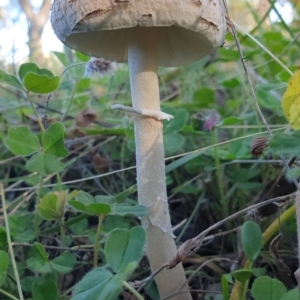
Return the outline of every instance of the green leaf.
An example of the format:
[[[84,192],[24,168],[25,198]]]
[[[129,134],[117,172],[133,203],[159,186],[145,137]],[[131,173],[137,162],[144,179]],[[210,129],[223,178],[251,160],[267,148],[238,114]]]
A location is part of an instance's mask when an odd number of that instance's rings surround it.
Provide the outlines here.
[[[86,192],[80,191],[76,196],[76,201],[78,201],[84,204],[85,205],[91,204],[96,202],[95,201],[94,197],[90,194]]]
[[[114,196],[106,196],[102,195],[98,195],[94,197],[94,201],[97,203],[106,203],[112,205],[114,205],[116,202],[116,200]]]
[[[41,75],[33,73],[27,73],[24,79],[24,85],[26,89],[32,92],[40,94],[47,94],[52,92],[56,90],[58,87],[60,83],[60,77],[56,76],[52,78],[46,75]]]
[[[224,80],[222,83],[222,84],[225,88],[229,88],[231,89],[236,87],[240,85],[240,81],[239,80],[235,78],[230,78],[232,79]]]
[[[29,155],[37,151],[39,151],[40,147],[41,147],[39,142],[38,137],[31,132],[28,127],[23,126],[21,127],[10,127],[8,130],[8,135],[9,136],[4,139],[6,145],[9,149],[12,152],[16,155],[20,155],[24,156]]]
[[[278,74],[276,74],[277,79],[278,79],[283,82],[288,82],[290,80],[291,76],[291,74],[285,70],[281,70]],[[290,66],[289,68],[293,73],[297,70],[297,66]]]
[[[52,92],[57,89],[60,83],[60,76],[54,76],[52,72],[46,69],[39,69],[35,63],[26,63],[22,64],[19,70],[19,76],[27,90],[35,93],[46,94]]]
[[[41,217],[47,220],[56,220],[60,218],[61,216],[61,212],[59,209],[58,203],[58,199],[57,195],[53,194],[48,194],[46,195],[42,198],[37,206],[37,210]]]
[[[103,232],[108,233],[112,231],[117,228],[122,229],[129,229],[130,227],[129,221],[128,218],[125,218],[118,215],[108,215],[105,219],[103,226],[102,225]]]
[[[164,124],[164,132],[167,133],[171,133],[171,134],[179,131],[185,126],[188,120],[189,115],[186,109],[177,109],[175,113],[174,118]],[[167,109],[166,112],[168,113]]]
[[[135,227],[130,230],[120,229],[113,230],[110,234],[106,242],[104,251],[107,262],[112,270],[117,273],[124,271],[128,264],[132,262],[138,261],[142,256],[145,243],[145,230],[141,227]]]
[[[116,300],[118,295],[121,291],[122,287],[122,281],[124,277],[122,274],[115,276],[109,271],[102,267],[100,268],[96,268],[84,276],[82,280],[75,286],[71,300],[82,300],[86,299],[101,300]]]
[[[0,276],[0,288],[5,282],[7,277],[7,273],[6,272],[1,275]]]
[[[51,280],[46,280],[41,283],[34,282],[33,286],[32,287],[32,295],[34,300],[57,300],[58,298],[58,289],[56,284]]]
[[[33,270],[34,272],[47,273],[52,271],[48,259],[48,255],[45,250],[42,244],[38,243],[36,243],[31,247],[29,251],[29,259],[27,259],[26,264],[27,265],[29,269]]]
[[[261,250],[262,244],[262,235],[261,230],[259,226],[256,222],[252,221],[247,221],[247,222],[243,224],[241,231],[241,239],[243,250],[247,258],[253,261],[257,258]]]
[[[233,277],[237,280],[242,283],[244,283],[248,280],[250,279],[253,274],[253,272],[252,270],[244,269],[241,269],[231,272],[232,277]]]
[[[65,131],[64,127],[62,123],[53,123],[45,132],[43,135],[42,142],[43,147],[45,152],[50,153],[58,157],[65,157],[69,153],[66,149],[64,143],[64,131]]]
[[[240,118],[234,117],[229,117],[227,118],[226,118],[220,121],[217,125],[217,127],[231,125],[237,124],[243,122],[244,120]]]
[[[232,278],[231,278],[230,274],[225,274],[223,276],[222,274],[221,281],[222,290],[223,298],[225,300],[229,300],[229,286],[228,282],[229,284],[228,275],[230,276],[231,283],[232,282]]]
[[[28,230],[23,231],[19,233],[15,236],[14,241],[21,243],[28,242],[30,242],[34,240],[35,238],[35,233],[32,229],[28,229]]]
[[[177,133],[172,133],[174,134],[168,134],[164,135],[164,146],[166,154],[166,155],[170,155],[179,150],[183,145],[185,141],[185,139],[182,135]]]
[[[77,260],[75,255],[71,253],[65,253],[53,259],[50,263],[53,269],[60,273],[61,274],[66,274],[72,271],[75,265]]]
[[[37,280],[36,276],[28,276],[28,274],[25,278],[21,278],[21,284],[22,290],[26,292],[30,292],[32,291],[32,287],[34,282],[37,282]],[[26,300],[28,300],[27,298]]]
[[[24,90],[24,88],[17,78],[13,75],[8,74],[2,70],[0,70],[0,83],[4,83],[12,86],[17,88],[21,90]]]
[[[26,164],[27,169],[32,172],[37,172],[43,174],[49,174],[56,173],[60,172],[64,170],[64,164],[58,160],[58,158],[53,155],[49,153],[48,153],[41,152],[36,154],[29,159]]]
[[[25,63],[20,66],[18,74],[22,82],[23,82],[25,77],[27,73],[34,73],[39,74],[39,73],[43,75],[47,75],[51,77],[53,77],[54,76],[52,72],[46,69],[39,69],[39,67],[34,63],[28,62],[30,63]]]
[[[1,275],[5,274],[9,265],[9,257],[7,253],[1,250],[0,251],[0,275]]]
[[[65,53],[56,51],[52,51],[52,52],[59,60],[63,65],[65,67],[66,67],[70,66],[71,62],[70,61]]]
[[[290,135],[286,134],[279,134],[270,138],[269,143],[269,145],[271,149],[275,154],[298,155],[299,155],[300,147],[300,138],[297,136]]]
[[[91,57],[84,54],[78,51],[76,51],[75,54],[76,58],[83,62],[88,62],[91,58]]]
[[[201,88],[194,92],[193,99],[195,103],[196,101],[197,107],[198,109],[203,108],[210,108],[215,102],[215,97],[214,92],[212,89],[206,88]]]
[[[105,202],[103,203],[97,202],[102,198],[98,198],[101,196],[97,196],[95,200],[93,196],[88,193],[81,191],[76,195],[76,200],[72,200],[68,202],[70,205],[77,209],[81,211],[92,215],[96,215],[98,216],[102,214],[109,214],[111,211],[111,206]]]
[[[94,215],[98,215],[97,216],[104,214],[103,215],[109,214],[111,212],[111,208],[109,204],[103,203],[94,203],[86,205],[84,203],[74,200],[72,200],[68,202],[70,205],[79,210],[88,214]]]
[[[220,57],[220,59],[226,61],[231,62],[235,60],[239,60],[240,59],[240,55],[238,51],[236,50],[229,49],[223,48],[219,48],[218,51],[218,53]]]
[[[121,205],[113,206],[112,209],[111,214],[114,215],[126,216],[127,215],[133,215],[139,217],[141,217],[148,214],[148,209],[145,207],[140,205],[136,205],[134,206],[123,204],[119,204]]]
[[[2,227],[0,227],[0,249],[2,249],[6,250],[8,242],[7,244],[7,237],[6,230]]]
[[[282,300],[299,300],[300,296],[299,289],[297,288],[294,289],[289,291],[281,298],[279,299]]]
[[[280,300],[287,291],[286,288],[283,283],[276,279],[273,279],[267,276],[261,276],[255,280],[252,286],[251,293],[255,300]]]
[[[290,181],[293,181],[291,180],[296,179],[300,177],[300,168],[297,168],[293,169],[289,169],[286,174],[286,178]]]
[[[88,228],[88,220],[86,219],[84,219],[72,225],[68,226],[69,229],[76,235],[83,235],[86,231]]]

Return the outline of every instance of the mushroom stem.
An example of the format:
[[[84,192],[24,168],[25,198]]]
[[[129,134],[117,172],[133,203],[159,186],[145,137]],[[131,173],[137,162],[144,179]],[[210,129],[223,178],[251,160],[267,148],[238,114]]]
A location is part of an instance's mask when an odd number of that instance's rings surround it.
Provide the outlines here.
[[[149,210],[149,214],[141,220],[147,233],[147,253],[152,272],[158,269],[175,255],[177,249],[174,241],[169,212],[166,186],[164,152],[163,137],[162,129],[163,125],[161,121],[151,118],[139,118],[134,120],[137,168],[137,175],[138,197],[139,204],[146,206]],[[146,109],[160,111],[159,84],[158,86],[156,47],[156,28],[137,28],[128,49],[128,59],[130,75],[130,80],[132,100],[134,109]],[[164,270],[155,277],[161,298],[168,296],[176,292],[178,288],[185,284],[186,279],[182,265],[180,263],[177,267],[171,270]],[[190,293],[182,293],[170,299],[191,299]]]

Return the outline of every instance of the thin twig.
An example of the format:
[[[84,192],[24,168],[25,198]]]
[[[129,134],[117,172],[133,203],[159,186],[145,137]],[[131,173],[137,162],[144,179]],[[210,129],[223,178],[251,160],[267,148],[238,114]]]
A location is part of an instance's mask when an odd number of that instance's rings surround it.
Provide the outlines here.
[[[211,259],[210,259],[204,262],[189,276],[188,280],[186,280],[186,283],[182,285],[178,291],[182,290],[186,285],[190,283],[190,282],[194,276],[196,274],[203,268],[207,265],[212,262],[219,261],[227,261],[232,262],[233,260],[226,258],[216,257]]]
[[[16,300],[20,300],[19,299],[10,294],[4,290],[0,288],[0,293],[4,295],[10,299]]]
[[[47,249],[60,250],[76,252],[75,251],[89,252],[93,252],[94,250],[93,245],[84,245],[80,247],[76,246],[72,247],[64,247],[58,246],[44,245],[42,246]],[[26,243],[20,243],[14,242],[13,241],[12,246],[17,246],[30,247],[34,246],[34,244]],[[91,248],[82,248],[85,246],[89,246]]]
[[[250,210],[259,208],[271,203],[285,202],[291,199],[296,193],[294,193],[287,195],[270,199],[265,201],[261,203],[255,204],[239,211],[220,221],[211,226],[205,230],[195,237],[184,242],[178,249],[176,254],[169,262],[167,268],[174,268],[178,263],[182,262],[184,258],[193,254],[200,248],[204,239],[209,232],[219,227],[225,223],[245,213]]]
[[[47,124],[46,123],[48,119],[48,114],[47,116],[48,112],[49,102],[53,94],[54,93],[50,93],[47,98],[46,100],[45,111],[44,117],[43,120],[43,124],[45,128]]]
[[[164,269],[166,268],[168,264],[163,264],[165,265],[162,265],[159,269],[154,272],[148,277],[142,281],[140,281],[137,283],[138,287],[137,291],[139,292],[140,291],[158,274]]]
[[[6,232],[8,245],[9,251],[11,258],[11,260],[15,276],[16,284],[17,282],[17,287],[19,295],[20,300],[24,300],[19,276],[15,259],[14,251],[13,250],[9,226],[7,213],[6,208],[5,198],[3,185],[4,184],[0,183],[0,189],[2,202],[3,212],[5,223]]]
[[[165,161],[174,160],[172,159],[180,158],[184,157],[188,155],[197,155],[203,152],[216,146],[219,146],[228,144],[232,142],[260,135],[266,134],[267,132],[265,131],[263,132],[259,132],[245,136],[244,136],[221,142],[215,145],[211,145],[195,150],[181,154],[180,154],[165,158]],[[88,177],[81,179],[77,179],[75,180],[62,182],[62,185],[67,185],[84,181],[91,180],[108,176],[126,171],[135,169],[136,167],[137,166],[133,166],[126,168],[117,170],[102,174],[100,174]],[[37,188],[37,186],[32,186],[34,187],[24,188],[18,188],[10,189],[10,191],[25,191],[32,190]],[[286,127],[280,128],[272,130],[273,132],[276,131],[280,131],[285,129],[289,127],[288,126]],[[46,184],[48,185],[44,185],[44,187],[53,187],[57,185],[55,184]]]
[[[23,157],[21,155],[17,155],[17,156],[12,157],[5,160],[0,161],[0,165],[3,165],[10,162],[14,160]]]
[[[235,23],[233,23],[229,15],[228,9],[225,0],[223,0],[224,7],[228,18],[228,23],[229,21],[231,29],[235,40],[238,51],[240,55],[242,64],[248,81],[253,99],[258,113],[267,130],[270,137],[274,136],[260,108],[252,83],[251,79],[249,75],[248,70],[246,66],[245,61],[239,41],[237,37],[235,26],[239,27],[240,31],[242,29]],[[273,59],[279,63],[290,75],[293,75],[293,72],[292,72],[278,59],[273,55]],[[280,155],[281,160],[282,160],[285,167],[286,171],[290,170],[289,166],[286,160],[283,155]],[[258,41],[252,37],[258,45],[259,45],[269,54],[271,55],[271,52],[266,48]],[[300,192],[300,186],[296,179],[292,177],[292,180],[295,185]]]

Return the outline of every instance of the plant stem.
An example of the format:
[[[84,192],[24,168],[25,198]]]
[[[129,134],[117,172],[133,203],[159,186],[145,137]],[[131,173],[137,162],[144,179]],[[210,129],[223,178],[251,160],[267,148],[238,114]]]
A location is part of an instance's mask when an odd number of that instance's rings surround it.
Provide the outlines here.
[[[294,216],[296,211],[296,206],[294,205],[289,208],[283,213],[282,213],[280,217],[274,220],[264,232],[262,236],[263,240],[263,245],[265,245],[271,238],[275,233],[279,231],[280,225],[284,223]],[[239,284],[236,280],[232,290],[230,300],[238,300],[242,299],[241,296],[243,292],[243,284]],[[244,262],[241,267],[243,269],[247,269],[252,268],[252,265],[250,261],[251,260],[245,259]]]
[[[96,236],[94,252],[94,268],[96,268],[98,264],[98,260],[99,244],[101,232],[102,224],[104,217],[104,215],[100,215],[98,219],[98,224]]]
[[[35,234],[37,242],[39,241],[39,215],[37,209],[37,208],[40,203],[41,193],[43,185],[43,175],[40,175],[40,182],[37,197],[36,209],[35,214],[35,225],[34,223]]]
[[[29,92],[27,92],[27,98],[35,115],[37,119],[37,121],[42,132],[46,131],[45,130],[45,129],[37,112],[31,99],[29,96]]]
[[[297,281],[298,287],[299,289],[300,287],[300,250],[300,191],[297,191],[295,199],[296,212],[297,230],[298,248],[298,268],[294,273],[295,276]]]
[[[228,215],[228,207],[225,199],[224,192],[223,179],[221,166],[220,161],[218,154],[218,149],[216,145],[214,148],[214,153],[216,165],[217,176],[219,192],[221,208],[222,208],[223,214],[226,218]],[[212,133],[213,143],[215,146],[218,142],[218,136],[217,129],[215,128]]]
[[[66,229],[65,224],[65,206],[66,206],[65,204],[67,196],[66,192],[62,191],[61,190],[62,198],[63,196],[62,203],[60,203],[61,207],[61,214],[60,219],[61,231],[60,233],[61,247],[64,247],[65,239],[65,233]],[[63,251],[64,250],[60,251],[63,252]]]
[[[78,81],[76,79],[74,86],[71,97],[69,103],[69,104],[65,113],[63,117],[62,118],[61,122],[64,122],[68,115],[70,109],[73,102],[74,97],[77,86]]]
[[[4,294],[6,296],[11,299],[16,300],[20,300],[9,293],[0,288],[0,293]]]
[[[59,173],[56,173],[57,180],[57,184],[59,191],[60,191],[64,190],[62,188],[62,184],[61,177]]]
[[[129,284],[125,281],[123,279],[122,283],[124,287],[125,286],[136,298],[140,300],[144,300],[144,299],[140,293],[139,293]]]
[[[17,287],[19,295],[20,300],[24,300],[23,293],[22,295],[22,290],[19,276],[16,263],[12,245],[9,226],[7,213],[6,208],[5,198],[3,185],[4,184],[0,183],[0,187],[2,203],[3,212],[5,224],[7,239],[9,252],[11,257],[11,260],[15,276],[15,280],[17,284]]]
[[[135,140],[136,148],[137,174],[138,198],[139,204],[147,207],[149,212],[142,220],[147,236],[146,249],[152,272],[157,270],[174,256],[177,250],[173,237],[172,229],[170,218],[166,188],[164,152],[162,126],[162,122],[152,118],[141,117],[134,119]],[[132,36],[132,42],[128,49],[128,59],[130,75],[130,80],[133,108],[138,109],[147,109],[160,111],[160,103],[157,70],[156,43],[156,28],[143,28],[142,32],[138,26]],[[155,277],[161,299],[177,291],[186,281],[183,268],[180,263],[177,267],[171,270],[164,270]],[[172,300],[190,300],[191,296],[188,292],[187,294],[173,297]]]

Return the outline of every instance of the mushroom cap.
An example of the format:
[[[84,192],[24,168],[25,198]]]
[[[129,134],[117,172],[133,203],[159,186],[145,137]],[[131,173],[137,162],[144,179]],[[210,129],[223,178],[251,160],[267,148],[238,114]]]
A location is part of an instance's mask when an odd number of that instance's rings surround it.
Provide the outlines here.
[[[51,16],[51,22],[55,33],[63,43],[72,48],[94,57],[100,57],[119,62],[127,62],[128,47],[138,30],[144,29],[146,39],[150,26],[156,37],[156,49],[158,65],[170,67],[179,66],[186,63],[197,60],[210,53],[222,45],[227,28],[223,6],[220,0],[54,0]]]

